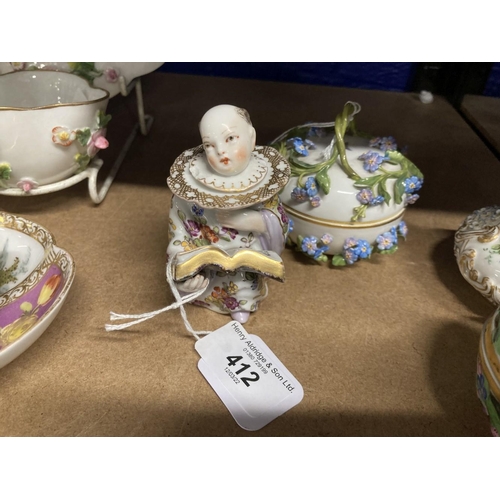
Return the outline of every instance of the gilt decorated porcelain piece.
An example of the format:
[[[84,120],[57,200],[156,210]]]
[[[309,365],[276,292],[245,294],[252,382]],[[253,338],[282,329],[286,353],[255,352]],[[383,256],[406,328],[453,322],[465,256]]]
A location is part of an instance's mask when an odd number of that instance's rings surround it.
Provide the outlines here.
[[[477,370],[477,375],[476,384],[477,394],[490,420],[491,431],[494,436],[498,437],[500,432],[500,310],[497,310],[484,324],[480,340]]]
[[[273,147],[256,145],[256,134],[247,111],[233,105],[219,105],[207,111],[200,122],[200,134],[204,144],[183,152],[172,165],[167,182],[173,194],[169,222],[168,266],[175,262],[175,285],[181,294],[196,294],[191,303],[230,316],[243,324],[268,294],[266,279],[284,280],[284,268],[281,256],[289,230],[289,219],[279,199],[279,193],[289,180],[290,168],[287,162]]]
[[[177,196],[187,201],[195,201],[205,208],[236,209],[250,206],[256,203],[266,201],[279,192],[288,182],[290,169],[288,164],[275,149],[267,146],[256,146],[250,155],[249,174],[245,171],[233,176],[225,176],[212,172],[208,172],[209,167],[206,159],[203,144],[193,149],[183,152],[175,161],[171,168],[167,183],[171,191]],[[203,170],[198,168],[199,163],[205,164]]]
[[[475,211],[466,218],[455,234],[454,253],[461,273],[465,280],[493,304],[498,307],[500,303],[500,295],[499,291],[500,281],[500,206],[489,206]]]
[[[111,116],[105,113],[110,94],[105,90],[91,86],[87,80],[74,74],[51,71],[20,71],[0,75],[0,194],[29,194],[37,189],[63,181],[86,169],[96,157],[99,151],[108,147],[106,132]]]
[[[357,131],[353,118],[361,109],[358,103],[348,102],[333,122],[304,124],[288,130],[275,139],[271,144],[286,158],[291,167],[291,178],[280,195],[286,211],[293,222],[293,228],[288,241],[299,251],[319,262],[329,262],[335,266],[351,265],[358,261],[369,258],[375,253],[393,254],[402,240],[406,239],[408,228],[403,219],[406,208],[417,200],[423,183],[423,175],[417,167],[401,153],[393,136],[373,137]]]
[[[74,263],[69,253],[56,245],[53,235],[43,227],[29,220],[4,212],[0,212],[0,369],[22,353],[40,337],[57,315],[65,300],[74,278]]]
[[[113,97],[122,91],[123,85],[128,85],[133,79],[154,71],[160,67],[163,63],[159,62],[0,62],[0,74],[27,70],[32,71],[48,70],[49,71],[60,71],[74,74],[84,78],[95,87],[99,87],[109,92],[110,97]]]

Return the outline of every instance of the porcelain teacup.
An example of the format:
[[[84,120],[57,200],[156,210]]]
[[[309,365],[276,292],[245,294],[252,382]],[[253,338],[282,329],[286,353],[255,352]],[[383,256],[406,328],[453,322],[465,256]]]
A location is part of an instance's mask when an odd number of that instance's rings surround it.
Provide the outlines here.
[[[105,137],[107,124],[111,117],[105,114],[110,94],[105,90],[91,86],[84,78],[68,73],[52,71],[21,71],[0,75],[0,168],[0,188],[20,188],[27,192],[36,187],[61,181],[86,168],[97,153],[109,145]]]

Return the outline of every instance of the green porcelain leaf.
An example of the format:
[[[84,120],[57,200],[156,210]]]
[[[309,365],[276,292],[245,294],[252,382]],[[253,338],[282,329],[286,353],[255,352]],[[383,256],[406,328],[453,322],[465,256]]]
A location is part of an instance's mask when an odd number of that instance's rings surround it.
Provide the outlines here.
[[[405,192],[404,178],[402,177],[401,177],[396,180],[394,187],[394,199],[396,204],[401,204],[403,200],[403,196]]]
[[[368,187],[372,187],[380,181],[383,176],[381,175],[376,175],[376,176],[364,178],[354,183],[354,186],[359,188]]]
[[[347,265],[346,261],[344,257],[340,255],[335,255],[332,259],[331,263],[332,263],[333,266],[345,266]]]
[[[388,191],[386,187],[386,179],[383,179],[378,185],[378,194],[384,197],[385,202],[388,206],[391,199],[391,196]]]
[[[98,116],[98,127],[101,128],[106,128],[108,124],[112,117],[111,115],[105,115],[100,109]]]
[[[82,146],[86,146],[90,140],[91,134],[90,128],[86,128],[84,129],[80,129],[76,131],[76,137],[78,141]]]
[[[384,250],[380,250],[379,253],[382,254],[391,254],[395,253],[398,249],[398,247],[399,246],[395,245],[390,248],[391,249]]]

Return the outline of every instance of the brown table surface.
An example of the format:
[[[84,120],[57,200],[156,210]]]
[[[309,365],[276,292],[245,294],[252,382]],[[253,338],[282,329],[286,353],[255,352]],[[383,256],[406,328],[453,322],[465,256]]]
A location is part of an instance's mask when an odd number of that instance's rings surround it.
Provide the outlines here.
[[[453,253],[454,233],[469,212],[498,201],[499,162],[447,101],[439,97],[426,106],[413,94],[156,73],[142,77],[146,110],[156,118],[149,136],[137,138],[103,204],[94,206],[85,183],[48,195],[19,198],[0,196],[0,209],[27,217],[51,229],[59,245],[69,251],[76,261],[77,275],[64,307],[46,332],[23,354],[0,371],[0,436],[488,436],[490,427],[475,393],[476,354],[482,324],[495,309],[461,277]],[[203,113],[214,104],[231,103],[248,108],[257,131],[258,144],[265,144],[287,128],[308,121],[331,121],[349,99],[359,102],[363,108],[357,119],[358,128],[376,135],[394,135],[426,177],[420,200],[404,216],[410,230],[408,239],[394,256],[378,256],[348,268],[336,269],[311,263],[289,248],[284,251],[287,283],[271,283],[269,296],[246,325],[248,331],[261,337],[302,384],[306,395],[299,405],[253,434],[240,429],[198,370],[193,338],[185,331],[179,311],[165,313],[128,331],[107,333],[104,328],[110,312],[139,313],[160,309],[173,301],[165,277],[165,255],[170,194],[165,182],[172,161],[184,150],[200,143],[196,126]],[[135,121],[135,96],[112,98],[108,110],[113,116],[108,133],[110,148],[102,153],[104,177]],[[187,315],[195,329],[216,329],[228,322],[228,317],[188,305]]]
[[[462,101],[460,108],[464,114],[477,129],[480,134],[485,138],[498,153],[500,153],[500,98],[477,95],[465,95]]]

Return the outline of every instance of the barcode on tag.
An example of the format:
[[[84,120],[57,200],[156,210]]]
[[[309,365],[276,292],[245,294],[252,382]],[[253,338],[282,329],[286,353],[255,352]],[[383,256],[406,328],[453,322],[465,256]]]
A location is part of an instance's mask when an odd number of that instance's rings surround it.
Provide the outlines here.
[[[201,372],[229,410],[238,425],[247,430],[258,430],[300,402],[304,394],[302,386],[265,343],[258,336],[249,334],[239,322],[233,321],[196,342],[195,348],[201,357],[198,366]]]

